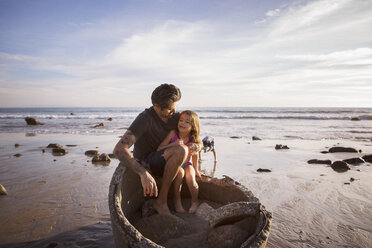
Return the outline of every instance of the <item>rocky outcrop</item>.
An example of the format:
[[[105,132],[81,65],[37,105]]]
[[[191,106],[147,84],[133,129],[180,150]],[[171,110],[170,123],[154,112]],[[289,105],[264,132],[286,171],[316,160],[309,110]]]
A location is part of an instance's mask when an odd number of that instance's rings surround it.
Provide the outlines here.
[[[25,120],[28,126],[29,125],[43,125],[43,123],[40,123],[39,120],[38,120],[35,118],[30,117],[26,117]]]
[[[66,149],[62,148],[53,148],[52,152],[54,156],[62,156],[67,154],[68,152]]]
[[[372,163],[372,154],[370,155],[364,155],[362,158],[367,162]]]
[[[350,147],[333,147],[329,149],[329,152],[332,153],[340,152],[349,153],[358,153],[358,150],[355,149]]]
[[[360,164],[365,163],[364,159],[357,157],[359,158],[353,158],[342,160],[345,162],[349,164],[355,165],[359,165]]]
[[[312,159],[306,162],[309,164],[324,164],[331,165],[332,163],[332,161],[330,160],[324,160]]]
[[[110,117],[111,118],[106,119],[109,121],[112,121],[114,119]]]
[[[97,150],[87,150],[85,153],[85,155],[90,156],[96,156],[100,154],[101,153]]]
[[[105,153],[102,153],[102,154],[98,156],[99,155],[94,156],[92,160],[93,163],[109,163],[111,160],[109,156]]]
[[[342,161],[336,161],[331,164],[332,169],[338,172],[345,172],[351,169],[350,168],[350,167],[346,162]]]
[[[276,144],[275,149],[277,150],[284,149],[288,149],[290,148],[286,145],[278,144]]]
[[[352,117],[351,120],[354,121],[359,121],[362,120],[358,117]]]
[[[105,126],[104,123],[99,123],[99,124],[94,126],[94,128],[104,127]]]
[[[253,135],[252,140],[260,140],[262,139],[256,136],[254,136]]]
[[[62,145],[55,143],[51,143],[46,147],[49,148],[62,148]]]

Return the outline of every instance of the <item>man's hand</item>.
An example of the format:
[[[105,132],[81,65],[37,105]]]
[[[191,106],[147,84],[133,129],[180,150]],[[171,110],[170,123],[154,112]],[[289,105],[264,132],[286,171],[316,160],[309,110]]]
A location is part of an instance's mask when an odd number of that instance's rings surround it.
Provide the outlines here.
[[[158,191],[157,186],[155,180],[148,171],[145,171],[144,173],[140,175],[142,187],[143,187],[144,195],[145,196],[150,195],[148,196],[153,196],[157,197],[158,195]]]

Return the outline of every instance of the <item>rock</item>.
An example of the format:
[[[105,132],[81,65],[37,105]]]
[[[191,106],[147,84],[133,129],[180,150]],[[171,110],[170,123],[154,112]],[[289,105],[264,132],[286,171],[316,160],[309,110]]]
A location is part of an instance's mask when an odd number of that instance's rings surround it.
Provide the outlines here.
[[[236,139],[242,138],[238,136],[232,136],[229,138]]]
[[[111,118],[106,119],[109,121],[112,121],[114,119],[110,117]]]
[[[252,140],[260,140],[262,139],[256,136],[254,136],[253,135]]]
[[[94,156],[92,160],[92,163],[109,163],[111,160],[109,156],[105,153],[102,153],[102,154],[98,156],[99,155]]]
[[[62,145],[54,143],[50,143],[47,147],[48,148],[62,148]]]
[[[142,207],[142,217],[145,218],[153,215],[157,213],[153,206],[153,205],[155,201],[155,199],[150,199],[145,201]]]
[[[331,165],[332,163],[332,161],[330,160],[323,160],[313,159],[306,162],[309,164],[326,164]]]
[[[201,204],[200,204],[195,214],[199,217],[209,222],[212,214],[214,210],[210,205],[205,202]]]
[[[70,114],[71,115],[75,115],[72,111]]]
[[[362,158],[367,162],[372,163],[372,155],[364,155]]]
[[[45,153],[45,149],[42,149],[42,153]]]
[[[357,157],[359,158],[353,158],[342,160],[345,162],[349,164],[358,165],[366,162],[361,158]]]
[[[247,239],[249,234],[245,230],[238,227],[230,224],[231,225],[222,225],[211,229],[208,233],[208,242],[210,247],[219,248],[221,248],[240,247],[243,242]]]
[[[350,119],[353,121],[358,121],[362,120],[358,117],[354,117]]]
[[[164,244],[167,240],[177,238],[182,236],[187,235],[192,233],[192,229],[185,221],[175,215],[159,214],[144,218],[142,218],[134,225],[145,237],[150,239],[160,245]]]
[[[19,157],[23,155],[19,153],[18,153],[16,154],[15,154],[12,156]]]
[[[351,169],[350,168],[350,167],[346,162],[342,161],[337,161],[333,162],[331,166],[333,170],[337,171],[338,172],[345,172]]]
[[[355,181],[355,178],[351,177],[350,179],[350,183],[351,182]]]
[[[17,142],[14,146],[15,146],[15,148],[19,147],[20,146]]]
[[[330,152],[327,151],[322,151],[319,153],[326,154]]]
[[[97,150],[87,150],[85,153],[85,155],[90,156],[96,156],[100,154],[101,153]]]
[[[256,172],[271,172],[271,170],[269,169],[264,169],[260,168],[256,170],[258,171]]]
[[[342,152],[354,153],[358,153],[358,151],[356,149],[348,147],[333,147],[329,149],[330,154],[331,153]]]
[[[62,156],[68,153],[69,152],[65,149],[61,148],[53,148],[52,153],[54,154],[52,155],[58,156]]]
[[[77,145],[68,145],[70,144],[66,145],[68,147],[77,147]]]
[[[290,148],[286,145],[278,144],[276,144],[275,148],[276,150],[283,149],[288,149]]]
[[[103,127],[105,126],[104,123],[99,123],[99,124],[94,126],[94,128]]]
[[[1,184],[0,185],[0,195],[8,195],[8,193],[4,186]]]
[[[31,117],[26,117],[25,120],[28,126],[29,125],[42,125],[42,123],[38,122],[40,121],[36,119]]]

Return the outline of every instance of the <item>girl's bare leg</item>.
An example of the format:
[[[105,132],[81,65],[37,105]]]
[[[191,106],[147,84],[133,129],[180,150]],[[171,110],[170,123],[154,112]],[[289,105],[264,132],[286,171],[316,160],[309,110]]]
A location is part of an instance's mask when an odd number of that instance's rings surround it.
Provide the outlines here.
[[[173,183],[174,185],[174,196],[173,201],[174,199],[174,204],[176,212],[181,213],[186,213],[185,209],[183,207],[181,199],[181,196],[182,182],[185,174],[184,169],[180,168],[180,169]]]
[[[191,196],[191,205],[188,212],[191,213],[195,213],[197,209],[198,205],[198,199],[199,187],[196,181],[195,175],[195,171],[193,167],[189,165],[184,169],[185,171],[185,176],[186,182],[188,186]]]

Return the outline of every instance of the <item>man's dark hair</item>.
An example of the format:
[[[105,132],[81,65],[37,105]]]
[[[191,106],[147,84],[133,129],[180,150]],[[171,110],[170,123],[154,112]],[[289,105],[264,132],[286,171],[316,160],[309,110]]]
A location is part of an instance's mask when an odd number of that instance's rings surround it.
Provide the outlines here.
[[[172,84],[162,84],[156,88],[153,92],[151,97],[152,103],[153,105],[158,104],[161,108],[162,109],[167,108],[171,102],[176,102],[180,100],[181,98],[181,93],[178,87],[177,87]]]

